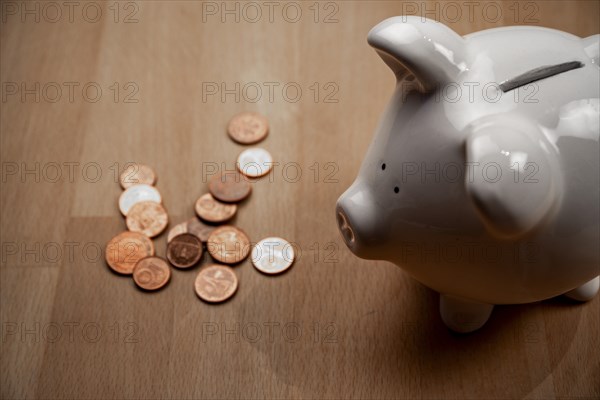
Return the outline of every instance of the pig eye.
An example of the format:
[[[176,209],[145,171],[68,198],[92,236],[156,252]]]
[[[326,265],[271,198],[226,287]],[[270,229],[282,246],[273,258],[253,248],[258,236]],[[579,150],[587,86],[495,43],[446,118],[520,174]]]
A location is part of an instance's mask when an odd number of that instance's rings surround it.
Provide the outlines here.
[[[397,187],[394,187],[394,191],[396,194],[399,193],[399,187],[395,186]]]
[[[386,165],[384,162],[381,167],[382,170],[385,170],[386,169]]]

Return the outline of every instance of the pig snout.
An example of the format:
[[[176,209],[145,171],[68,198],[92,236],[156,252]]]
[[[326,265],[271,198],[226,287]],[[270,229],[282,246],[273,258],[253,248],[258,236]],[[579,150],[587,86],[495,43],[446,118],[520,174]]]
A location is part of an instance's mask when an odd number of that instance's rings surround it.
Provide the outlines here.
[[[366,185],[359,183],[354,183],[338,200],[336,208],[336,217],[339,229],[347,246],[353,253],[359,257],[369,259],[374,258],[376,253],[375,248],[381,244],[379,236],[376,208],[376,203],[372,193]]]

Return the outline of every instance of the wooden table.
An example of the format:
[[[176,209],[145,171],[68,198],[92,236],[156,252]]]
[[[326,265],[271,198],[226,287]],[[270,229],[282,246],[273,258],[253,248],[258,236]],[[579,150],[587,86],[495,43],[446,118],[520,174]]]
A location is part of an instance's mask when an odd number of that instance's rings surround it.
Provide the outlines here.
[[[354,179],[380,115],[393,89],[393,76],[364,40],[369,29],[382,19],[405,12],[428,13],[463,34],[490,27],[528,23],[556,28],[582,36],[599,33],[599,1],[476,2],[471,19],[465,3],[340,1],[336,2],[258,3],[179,1],[98,2],[70,4],[31,1],[2,3],[1,46],[2,265],[1,270],[1,392],[3,398],[455,398],[596,398],[600,397],[599,334],[599,298],[579,306],[558,298],[532,305],[496,307],[490,322],[479,332],[465,336],[452,335],[439,320],[437,296],[389,263],[359,260],[346,249],[337,230],[334,213],[336,199]],[[174,271],[170,285],[153,295],[139,291],[130,278],[113,275],[100,254],[108,240],[126,227],[116,205],[121,191],[114,174],[131,160],[154,166],[172,225],[193,216],[193,201],[207,190],[206,179],[216,168],[231,168],[242,147],[229,140],[224,130],[230,117],[244,110],[260,111],[270,119],[271,133],[262,144],[280,163],[269,177],[256,182],[251,198],[241,206],[235,222],[255,241],[273,234],[297,243],[301,252],[290,272],[272,279],[257,272],[248,261],[235,268],[241,284],[233,300],[215,307],[199,301],[192,288],[197,271]],[[165,234],[155,241],[159,254],[165,255]]]

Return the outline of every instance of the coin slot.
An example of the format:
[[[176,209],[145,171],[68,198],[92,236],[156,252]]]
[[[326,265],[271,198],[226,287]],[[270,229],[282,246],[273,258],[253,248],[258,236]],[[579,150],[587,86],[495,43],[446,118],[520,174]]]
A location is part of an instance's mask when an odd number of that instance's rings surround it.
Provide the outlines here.
[[[572,70],[584,67],[584,63],[577,61],[573,61],[571,62],[567,62],[555,65],[544,66],[533,69],[503,82],[499,85],[500,89],[505,93],[531,83],[547,78]]]

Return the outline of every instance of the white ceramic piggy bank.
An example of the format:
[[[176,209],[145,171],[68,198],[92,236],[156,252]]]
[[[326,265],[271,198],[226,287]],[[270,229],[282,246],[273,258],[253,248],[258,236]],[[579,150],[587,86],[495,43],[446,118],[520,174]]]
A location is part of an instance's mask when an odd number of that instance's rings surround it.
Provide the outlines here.
[[[336,212],[340,230],[349,249],[361,258],[388,260],[402,267],[418,281],[440,293],[440,311],[444,323],[453,330],[465,333],[480,328],[490,316],[493,305],[534,302],[563,294],[580,301],[590,300],[599,289],[599,93],[600,87],[599,34],[583,39],[564,32],[538,27],[509,27],[486,30],[462,37],[441,23],[419,17],[394,17],[382,22],[369,32],[368,41],[397,76],[396,90],[384,114],[355,182],[339,199]]]

